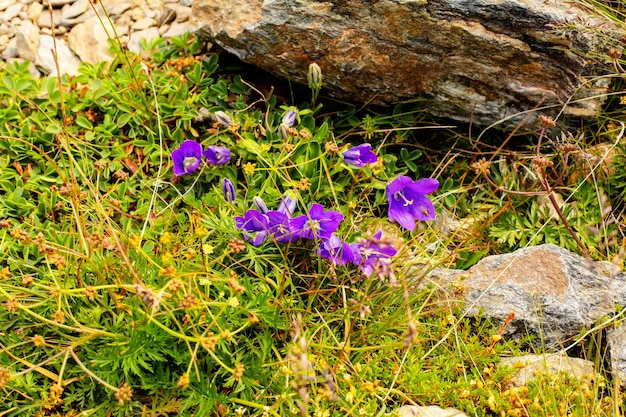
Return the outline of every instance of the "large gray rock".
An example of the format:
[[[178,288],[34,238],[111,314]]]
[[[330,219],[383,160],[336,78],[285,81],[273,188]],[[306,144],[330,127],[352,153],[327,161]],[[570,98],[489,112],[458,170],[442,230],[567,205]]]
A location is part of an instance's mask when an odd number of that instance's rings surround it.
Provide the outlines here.
[[[464,302],[466,315],[477,315],[480,311],[483,316],[491,318],[498,324],[508,323],[503,332],[504,336],[518,339],[529,334],[535,336],[535,346],[550,350],[571,347],[584,329],[591,329],[598,325],[597,331],[601,330],[604,321],[616,312],[616,305],[626,306],[626,273],[620,271],[610,262],[593,262],[554,245],[541,245],[522,249],[512,253],[486,257],[466,271],[460,270],[434,269],[420,284],[427,282],[435,283],[446,293]],[[616,326],[606,333],[612,373],[626,386],[626,326]]]
[[[436,269],[430,273],[429,280],[447,286],[453,286],[457,294],[463,297],[469,315],[482,311],[484,315],[503,323],[513,312],[514,316],[504,331],[504,335],[518,338],[528,334],[536,335],[535,345],[539,346],[561,348],[572,342],[583,329],[590,328],[604,316],[615,312],[615,304],[626,305],[626,273],[616,273],[613,264],[606,262],[593,262],[554,245],[542,245],[521,249],[513,253],[486,257],[466,271]]]
[[[196,0],[193,5],[193,18],[216,43],[245,61],[281,76],[305,83],[308,64],[317,62],[324,74],[324,85],[331,94],[345,98],[383,104],[422,97],[426,108],[434,114],[485,125],[510,116],[513,123],[527,116],[519,113],[540,106],[551,106],[554,114],[564,106],[569,114],[591,116],[599,110],[608,80],[588,81],[600,71],[591,62],[575,54],[572,50],[606,54],[606,41],[599,41],[602,30],[612,31],[611,23],[570,1],[520,0],[351,0]]]

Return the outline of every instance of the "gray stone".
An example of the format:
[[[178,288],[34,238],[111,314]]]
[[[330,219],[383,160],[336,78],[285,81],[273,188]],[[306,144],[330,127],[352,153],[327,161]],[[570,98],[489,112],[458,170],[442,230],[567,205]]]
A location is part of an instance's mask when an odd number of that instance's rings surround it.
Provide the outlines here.
[[[19,3],[10,6],[4,11],[3,16],[2,15],[4,21],[10,21],[14,18],[18,16],[22,10],[24,6],[23,4]]]
[[[49,2],[53,8],[57,8],[65,6],[66,4],[70,4],[74,2],[75,0],[46,0],[46,6],[48,2],[49,1]]]
[[[156,22],[154,19],[146,17],[139,20],[134,23],[132,29],[135,31],[140,31],[145,30],[151,27],[156,26]]]
[[[609,349],[611,370],[615,378],[619,380],[620,385],[624,388],[626,388],[626,327],[620,322],[618,327],[607,330],[607,338]]]
[[[16,34],[15,39],[19,58],[33,62],[36,58],[39,41],[39,29],[35,24],[28,20],[25,20],[20,26],[16,28]]]
[[[44,10],[39,16],[37,22],[38,27],[43,28],[51,28],[54,22],[54,26],[59,26],[63,20],[62,11],[58,9],[53,9],[52,14],[52,18],[48,10]]]
[[[527,116],[524,112],[541,105],[555,108],[555,114],[564,106],[567,114],[579,116],[594,116],[603,102],[608,85],[607,79],[592,81],[606,69],[570,51],[587,51],[602,55],[606,53],[607,39],[619,39],[619,32],[610,21],[573,2],[534,0],[430,0],[410,1],[384,0],[373,2],[362,0],[349,1],[283,0],[196,0],[193,5],[192,21],[203,25],[211,40],[245,61],[280,76],[305,84],[308,65],[312,62],[318,63],[324,75],[324,86],[331,95],[358,101],[385,104],[421,97],[425,108],[435,115],[486,125],[509,117],[509,123],[518,123]],[[534,113],[527,121],[534,122]]]
[[[39,42],[35,64],[46,73],[54,76],[58,74],[55,59],[52,52],[54,50],[56,54],[59,68],[61,74],[78,75],[78,69],[81,63],[79,58],[74,54],[63,39],[56,39],[56,48],[52,36],[42,34],[39,38]]]
[[[128,43],[128,49],[133,52],[138,53],[141,51],[141,39],[151,40],[159,37],[159,32],[156,26],[148,29],[140,31],[134,32],[130,36]]]
[[[109,6],[107,6],[107,10],[111,16],[119,16],[121,15],[132,7],[130,3],[126,2],[122,2],[124,3],[117,3],[113,5]]]
[[[190,19],[192,12],[192,8],[178,5],[173,5],[176,15],[176,22],[180,23],[188,21]]]
[[[34,22],[36,22],[41,14],[43,13],[44,7],[41,3],[37,3],[35,2],[30,4],[27,10],[27,14],[29,19]]]
[[[13,58],[17,58],[19,55],[19,51],[17,45],[17,39],[14,37],[6,43],[6,47],[2,52],[2,60],[7,61]]]
[[[158,20],[158,26],[162,26],[166,24],[168,24],[172,22],[176,19],[176,12],[173,8],[167,7],[166,7],[160,16]]]
[[[586,328],[590,328],[603,316],[613,313],[615,303],[626,305],[626,274],[616,272],[609,262],[593,262],[554,245],[541,245],[522,249],[513,253],[486,257],[467,271],[436,269],[429,274],[428,279],[456,292],[456,296],[463,297],[467,315],[472,315],[482,311],[484,315],[502,323],[514,314],[504,331],[504,335],[518,339],[528,334],[536,334],[535,345],[550,348],[560,348],[568,345]]]
[[[168,27],[166,31],[161,35],[165,38],[169,38],[183,35],[183,34],[188,32],[192,32],[194,27],[190,24],[186,22],[182,23],[174,23]]]
[[[62,8],[62,17],[63,21],[67,21],[76,17],[86,12],[90,7],[90,0],[78,0],[73,3],[66,5]]]
[[[107,21],[103,21],[105,28],[98,18],[94,17],[73,27],[68,36],[68,42],[69,46],[79,57],[82,61],[94,64],[103,61],[111,61],[115,56],[109,51],[108,36],[114,36],[114,31],[112,25]]]
[[[13,0],[0,0],[0,11],[3,11],[10,7],[11,5],[15,4],[15,1]]]
[[[506,357],[501,360],[500,366],[507,366],[515,371],[507,385],[509,387],[519,387],[527,385],[531,381],[540,376],[555,376],[560,373],[582,380],[587,380],[592,377],[596,376],[595,365],[590,361],[578,358],[569,357],[563,354],[550,354],[538,355],[530,354],[517,357]]]

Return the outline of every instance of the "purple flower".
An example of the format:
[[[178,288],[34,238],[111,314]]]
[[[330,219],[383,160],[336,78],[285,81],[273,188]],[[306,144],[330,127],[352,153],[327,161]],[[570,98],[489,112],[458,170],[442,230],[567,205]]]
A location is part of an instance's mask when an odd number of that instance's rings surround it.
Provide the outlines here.
[[[361,270],[365,276],[370,277],[375,270],[377,273],[388,269],[390,258],[396,255],[397,251],[390,243],[382,239],[382,231],[379,231],[371,237],[362,241],[356,245],[355,256],[355,264],[359,265]]]
[[[297,112],[293,109],[291,109],[287,111],[287,113],[283,116],[282,120],[282,124],[286,125],[287,127],[291,127],[294,125],[296,118]]]
[[[314,252],[324,258],[331,260],[336,265],[344,265],[348,263],[355,263],[355,255],[354,250],[357,249],[354,245],[349,244],[343,241],[333,234],[329,239],[321,241],[318,249]]]
[[[269,230],[277,242],[283,243],[296,242],[300,237],[298,231],[293,226],[293,219],[288,214],[275,210],[267,212],[267,216],[269,220]]]
[[[244,239],[250,241],[255,246],[261,245],[266,239],[268,235],[270,226],[269,225],[269,218],[265,215],[254,209],[246,210],[244,217],[236,216],[235,219],[237,227],[243,231],[244,231]]]
[[[174,166],[173,171],[176,176],[180,176],[188,174],[194,171],[199,167],[202,157],[202,146],[197,142],[193,140],[185,140],[178,148],[172,152],[171,156]]]
[[[343,219],[344,216],[340,213],[335,211],[324,211],[324,207],[320,204],[316,203],[312,205],[308,215],[304,215],[294,218],[292,224],[295,230],[298,230],[300,237],[311,240],[318,239],[329,239],[336,230]]]
[[[206,157],[208,163],[217,165],[224,164],[228,163],[231,157],[231,153],[229,149],[224,147],[214,146],[210,146],[202,153]]]
[[[392,181],[386,188],[387,197],[389,204],[388,215],[391,222],[397,221],[400,225],[409,230],[413,231],[415,227],[415,219],[423,221],[435,219],[435,211],[433,203],[425,196],[435,191],[438,187],[439,183],[436,179],[430,178],[426,178],[414,181],[410,177],[404,176],[399,176]]]
[[[348,164],[353,165],[360,168],[367,164],[369,164],[377,162],[377,157],[375,153],[371,151],[371,144],[366,143],[348,149],[342,153],[343,161]]]
[[[296,200],[287,195],[284,195],[281,199],[281,201],[277,210],[291,217],[294,213],[296,206]]]
[[[236,198],[236,196],[235,189],[233,184],[228,178],[224,178],[222,181],[222,188],[224,199],[229,202],[234,202]]]

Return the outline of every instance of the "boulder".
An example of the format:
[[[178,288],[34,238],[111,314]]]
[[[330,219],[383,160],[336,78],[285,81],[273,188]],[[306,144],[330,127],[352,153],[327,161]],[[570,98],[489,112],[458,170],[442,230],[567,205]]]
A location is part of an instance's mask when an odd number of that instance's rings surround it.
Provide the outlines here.
[[[419,285],[429,282],[440,288],[442,293],[463,301],[467,316],[481,315],[493,319],[496,325],[504,325],[502,335],[518,340],[527,335],[534,335],[534,346],[548,350],[558,350],[571,347],[584,330],[594,328],[598,331],[614,322],[616,327],[607,331],[608,361],[614,375],[626,389],[626,326],[620,326],[619,315],[611,320],[607,319],[616,313],[616,306],[626,306],[626,274],[609,262],[594,262],[554,245],[546,244],[517,250],[513,253],[486,257],[466,271],[451,269],[433,269]],[[587,365],[573,364],[583,369]]]
[[[528,115],[523,113],[541,106],[549,108],[541,111],[555,115],[563,108],[572,116],[594,116],[601,107],[609,81],[595,78],[603,69],[573,51],[605,55],[609,47],[606,38],[620,39],[610,21],[571,1],[517,0],[327,0],[197,0],[193,4],[192,18],[214,42],[246,62],[293,81],[305,83],[308,65],[315,61],[323,71],[324,86],[331,95],[350,100],[383,104],[419,99],[433,115],[485,125],[508,118],[510,123],[518,123]],[[537,115],[533,113],[526,121],[532,121]]]
[[[562,348],[573,342],[583,329],[591,328],[604,316],[615,312],[615,304],[626,305],[626,274],[615,271],[615,266],[608,262],[594,262],[554,245],[547,244],[521,249],[509,254],[488,256],[466,271],[435,269],[428,275],[428,281],[453,289],[455,295],[463,298],[468,316],[480,313],[498,323],[508,322],[503,335],[518,339],[528,334],[536,335],[534,343],[537,347]]]

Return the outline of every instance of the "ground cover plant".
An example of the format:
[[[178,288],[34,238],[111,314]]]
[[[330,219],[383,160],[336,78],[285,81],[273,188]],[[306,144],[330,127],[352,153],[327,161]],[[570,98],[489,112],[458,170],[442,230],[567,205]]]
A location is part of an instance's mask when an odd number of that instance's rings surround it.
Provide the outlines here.
[[[3,65],[0,71],[0,216],[1,253],[0,307],[0,416],[94,415],[385,416],[402,404],[436,404],[479,416],[615,415],[622,412],[622,392],[602,376],[579,382],[562,375],[549,375],[517,390],[507,386],[511,370],[497,366],[501,355],[519,354],[528,344],[500,340],[501,324],[463,317],[462,306],[426,284],[425,273],[435,266],[467,268],[486,254],[506,252],[530,244],[552,242],[596,259],[622,260],[623,216],[623,162],[618,151],[612,164],[603,165],[608,154],[592,155],[599,137],[612,149],[623,147],[620,108],[594,135],[556,130],[554,121],[545,116],[537,132],[528,135],[530,146],[513,152],[440,126],[437,140],[453,144],[444,150],[413,139],[424,117],[407,103],[386,114],[350,106],[331,111],[320,94],[324,75],[314,63],[308,70],[310,97],[286,103],[220,66],[219,54],[201,54],[202,42],[190,35],[147,45],[149,58],[120,51],[114,63],[82,66],[80,76],[32,79],[25,64]],[[581,350],[603,369],[603,348],[598,337],[581,340]]]

